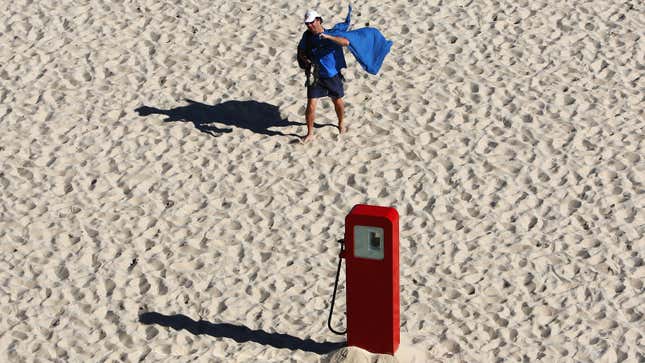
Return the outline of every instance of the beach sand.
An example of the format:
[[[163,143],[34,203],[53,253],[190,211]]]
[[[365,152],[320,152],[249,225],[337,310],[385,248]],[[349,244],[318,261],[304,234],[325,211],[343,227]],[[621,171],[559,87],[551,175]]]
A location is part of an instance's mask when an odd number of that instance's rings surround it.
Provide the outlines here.
[[[4,1],[0,42],[0,356],[4,362],[34,361],[385,362],[439,362],[546,361],[643,362],[645,248],[644,188],[644,5],[636,1],[389,1],[363,0],[352,3],[354,29],[368,25],[380,29],[394,44],[378,76],[367,75],[347,51],[346,116],[349,132],[339,137],[331,101],[320,101],[315,142],[303,146],[297,139],[306,132],[304,76],[297,66],[295,48],[303,31],[302,16],[312,3],[301,1],[141,1],[65,0],[54,2]],[[400,215],[401,350],[396,357],[377,356],[355,348],[342,348],[345,338],[329,332],[326,325],[345,217],[358,202],[396,207]],[[316,6],[328,26],[344,20],[348,3],[328,0]],[[344,329],[345,294],[342,274],[333,325]]]

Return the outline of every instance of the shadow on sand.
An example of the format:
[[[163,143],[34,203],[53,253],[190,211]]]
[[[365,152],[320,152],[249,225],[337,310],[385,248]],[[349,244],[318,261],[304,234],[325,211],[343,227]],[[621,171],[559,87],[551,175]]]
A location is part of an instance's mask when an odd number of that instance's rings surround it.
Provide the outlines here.
[[[282,118],[277,106],[262,102],[252,101],[226,101],[213,106],[187,99],[188,105],[165,110],[147,106],[142,106],[134,110],[141,116],[147,116],[153,114],[159,114],[167,116],[164,122],[182,121],[191,123],[200,131],[214,136],[231,132],[232,128],[220,128],[214,123],[246,129],[261,134],[272,136],[288,136],[299,137],[295,134],[287,134],[277,131],[271,130],[271,128],[294,126],[304,126],[304,123],[293,122]]]
[[[184,315],[165,315],[154,312],[146,312],[139,315],[139,322],[146,325],[155,324],[179,330],[184,329],[195,335],[207,335],[215,337],[228,338],[232,339],[239,343],[251,341],[281,349],[300,350],[321,354],[326,354],[346,346],[346,342],[331,342],[319,343],[310,339],[304,340],[287,334],[269,333],[262,330],[252,330],[244,326],[240,326],[226,323],[212,323],[202,320],[196,321]]]

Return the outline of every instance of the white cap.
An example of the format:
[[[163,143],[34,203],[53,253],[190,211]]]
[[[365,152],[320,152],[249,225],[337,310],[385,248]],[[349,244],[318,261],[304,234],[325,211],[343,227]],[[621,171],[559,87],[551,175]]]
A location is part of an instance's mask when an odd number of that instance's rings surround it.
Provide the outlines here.
[[[307,23],[314,21],[315,19],[319,17],[322,18],[315,10],[307,10],[304,17],[304,22]]]

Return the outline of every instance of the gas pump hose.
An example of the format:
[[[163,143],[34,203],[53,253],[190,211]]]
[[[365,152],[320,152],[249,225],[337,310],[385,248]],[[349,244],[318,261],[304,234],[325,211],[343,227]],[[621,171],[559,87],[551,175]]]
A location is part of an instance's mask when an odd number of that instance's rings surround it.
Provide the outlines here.
[[[341,332],[334,330],[331,323],[337,289],[341,267],[343,257],[344,247],[344,241],[345,240],[341,239],[337,241],[341,244],[341,253],[339,257],[338,266],[334,286],[329,317],[328,320],[328,327],[334,334],[341,335],[345,335],[347,332],[347,330]]]

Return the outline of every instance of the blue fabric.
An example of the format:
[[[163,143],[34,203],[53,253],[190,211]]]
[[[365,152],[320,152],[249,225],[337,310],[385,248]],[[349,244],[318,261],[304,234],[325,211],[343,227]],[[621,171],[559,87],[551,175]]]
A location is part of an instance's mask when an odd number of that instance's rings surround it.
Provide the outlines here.
[[[393,42],[388,40],[375,28],[366,27],[346,32],[338,31],[333,33],[329,32],[332,35],[346,38],[350,41],[349,49],[359,63],[368,73],[376,75],[379,71],[386,56],[389,52]]]
[[[349,40],[350,44],[348,48],[362,67],[369,73],[374,75],[378,73],[386,56],[389,52],[392,45],[392,41],[388,40],[375,28],[367,27],[349,31],[351,13],[352,9],[350,4],[347,17],[344,22],[336,24],[333,28],[324,32],[328,34],[345,38]]]

